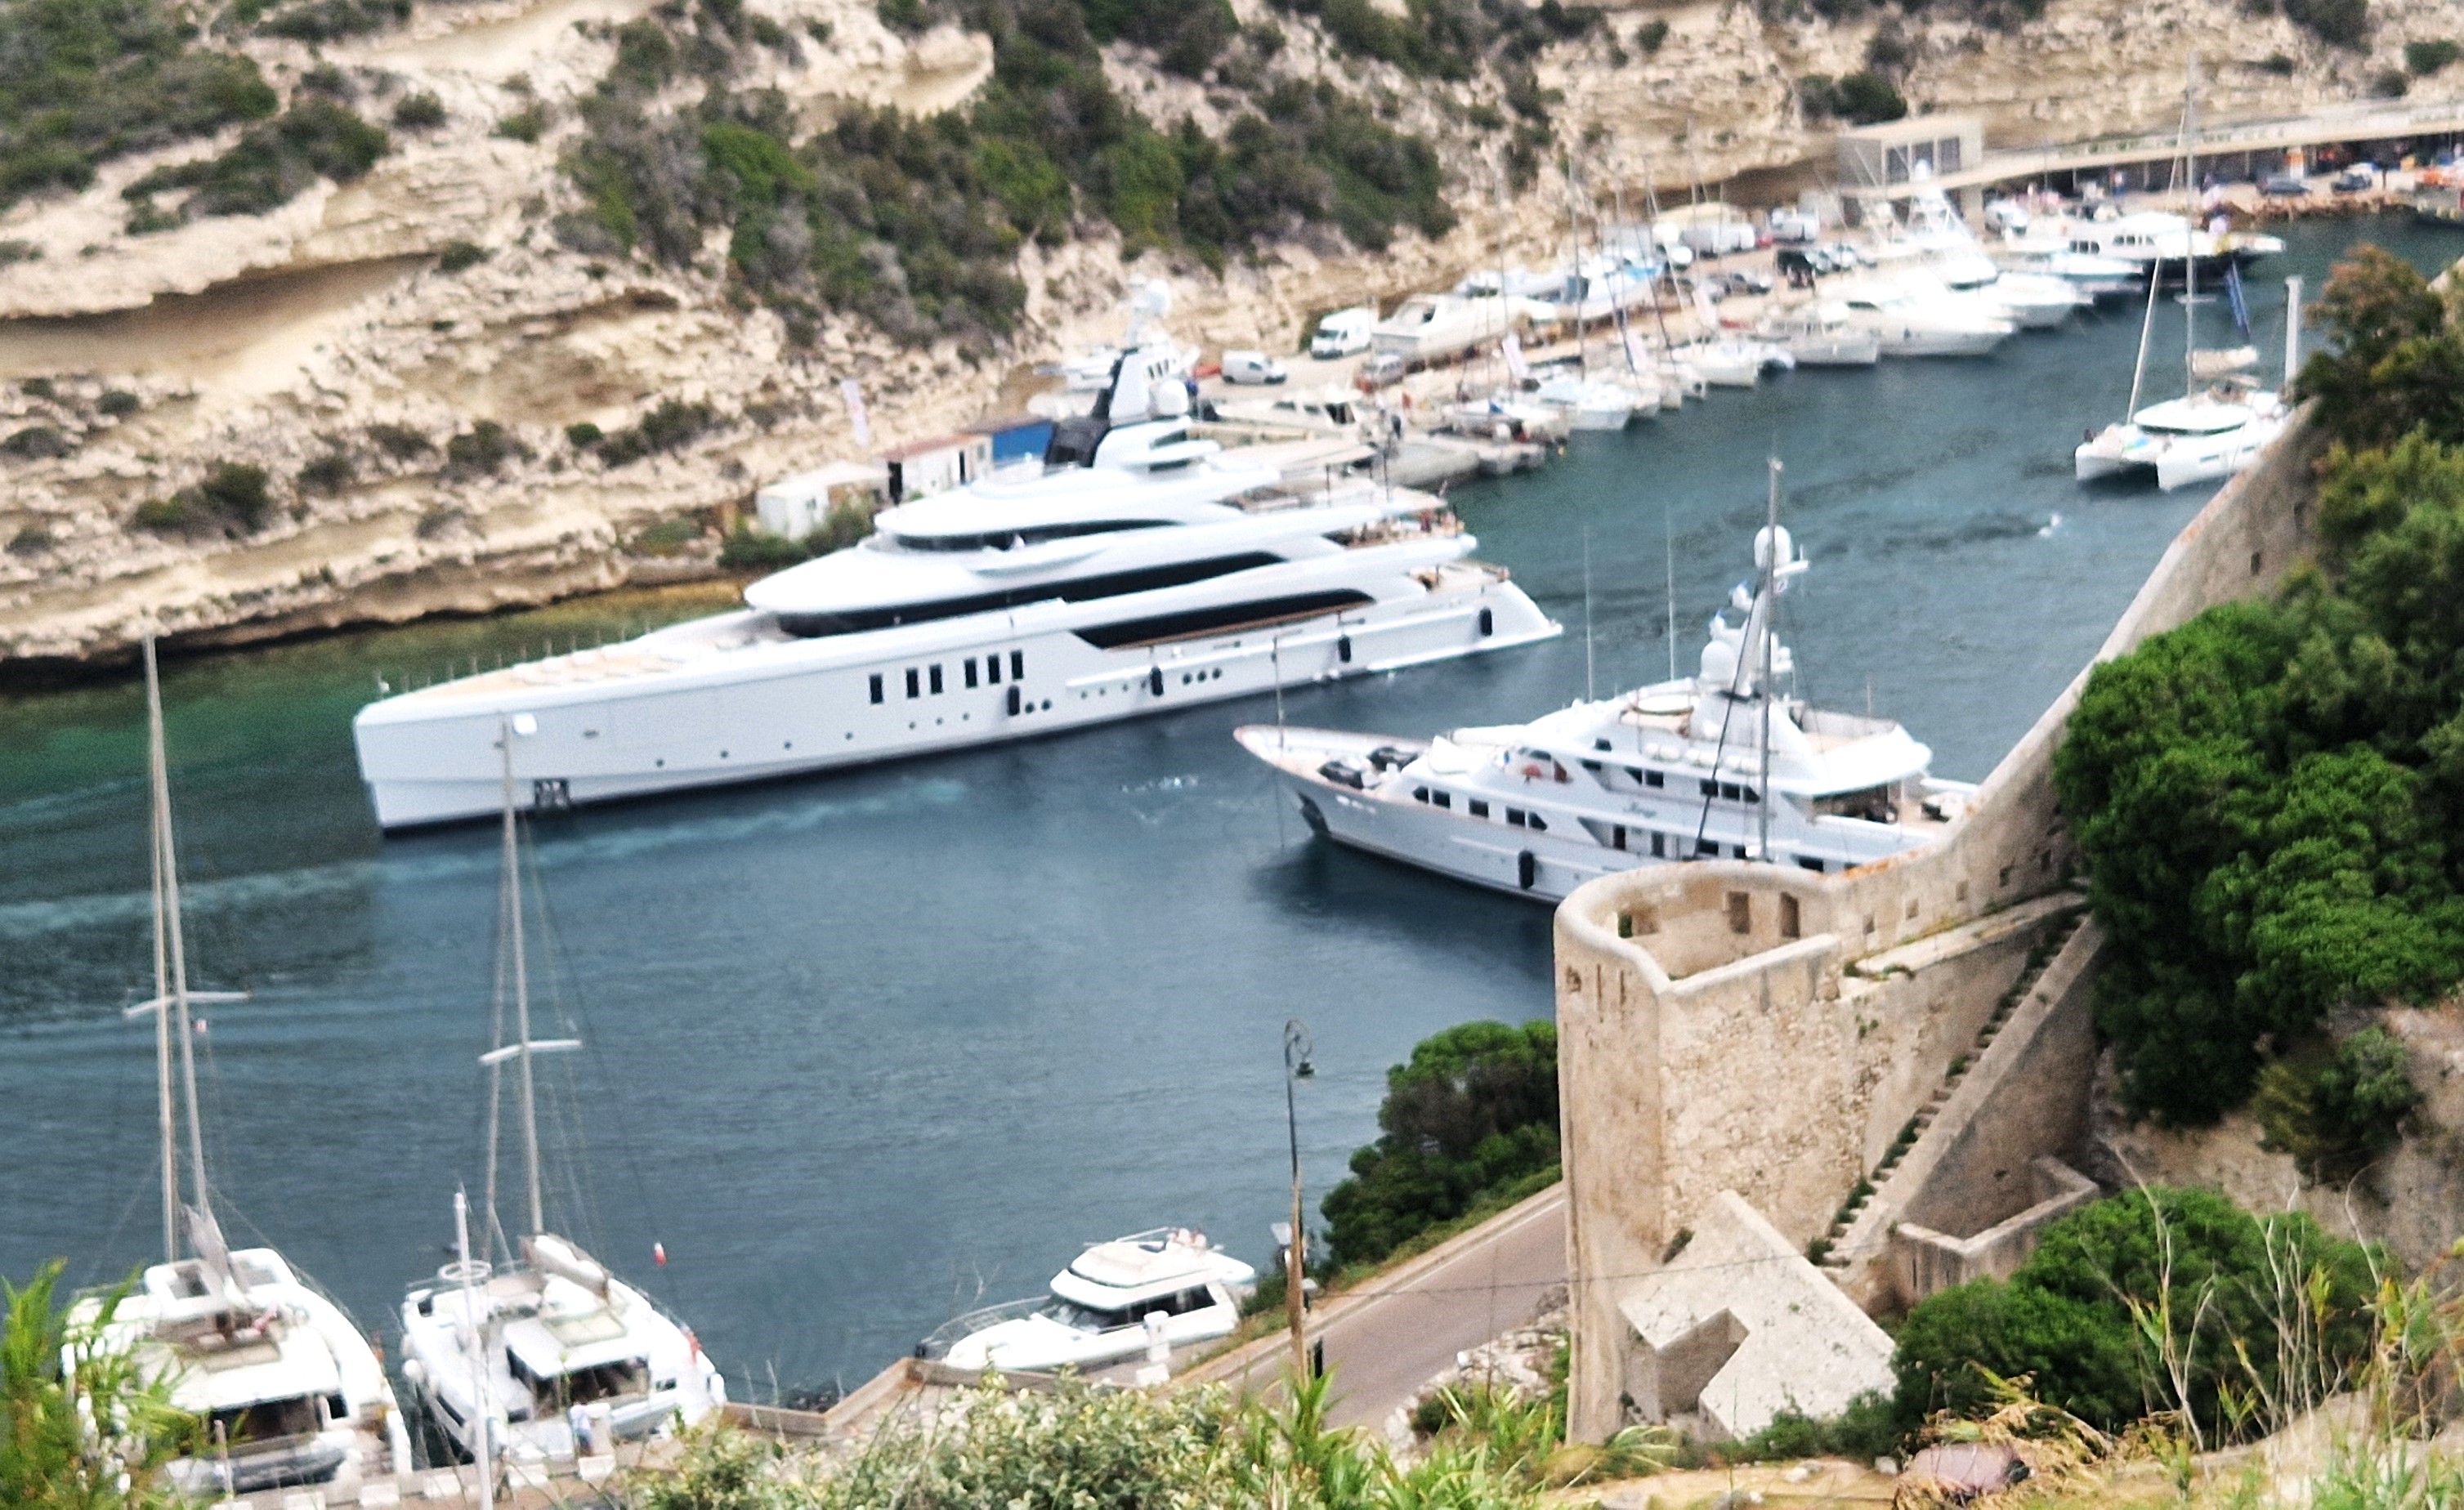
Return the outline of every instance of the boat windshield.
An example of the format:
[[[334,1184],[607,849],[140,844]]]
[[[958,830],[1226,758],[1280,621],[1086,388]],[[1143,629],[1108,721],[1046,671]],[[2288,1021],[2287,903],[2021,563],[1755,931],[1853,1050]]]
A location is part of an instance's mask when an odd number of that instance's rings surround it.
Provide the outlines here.
[[[508,1352],[509,1368],[542,1405],[561,1411],[573,1405],[606,1400],[643,1397],[649,1393],[648,1368],[640,1358],[627,1358],[561,1372],[539,1374],[525,1367],[518,1354]]]
[[[320,1430],[317,1395],[305,1395],[257,1402],[212,1411],[207,1424],[207,1438],[233,1445],[255,1442],[268,1442],[309,1435]],[[328,1418],[339,1419],[349,1414],[341,1396],[327,1398],[326,1407]]]
[[[1055,1297],[1040,1310],[1039,1314],[1073,1330],[1094,1333],[1117,1329],[1133,1324],[1133,1318],[1127,1310],[1101,1309],[1080,1305]]]

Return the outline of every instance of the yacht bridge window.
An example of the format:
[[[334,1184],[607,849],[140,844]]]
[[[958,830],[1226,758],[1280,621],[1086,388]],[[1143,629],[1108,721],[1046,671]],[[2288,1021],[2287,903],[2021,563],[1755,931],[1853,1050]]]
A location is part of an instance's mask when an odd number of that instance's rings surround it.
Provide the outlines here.
[[[1816,817],[1842,817],[1869,821],[1888,823],[1897,821],[1897,809],[1889,786],[1877,786],[1854,791],[1824,796],[1815,799],[1813,805]]]
[[[918,534],[886,534],[884,538],[901,550],[933,553],[950,553],[1017,549],[1071,537],[1169,527],[1176,521],[1161,519],[1114,519],[1053,523],[973,534],[926,535]]]
[[[869,680],[869,703],[877,705],[885,701],[884,676],[880,673],[870,673]]]
[[[209,1440],[216,1436],[229,1443],[266,1442],[311,1434],[319,1430],[316,1396],[306,1395],[256,1402],[211,1412],[206,1429]]]
[[[1369,594],[1344,589],[1242,602],[1086,627],[1074,631],[1077,637],[1100,648],[1112,648],[1208,635],[1238,628],[1260,627],[1287,620],[1309,617],[1375,602]]]
[[[777,620],[782,631],[802,638],[816,638],[935,621],[1054,600],[1075,602],[1188,584],[1280,562],[1284,558],[1266,552],[1253,552],[1018,586],[962,597],[872,608],[805,613],[780,612]],[[1023,675],[1013,651],[1013,677]]]

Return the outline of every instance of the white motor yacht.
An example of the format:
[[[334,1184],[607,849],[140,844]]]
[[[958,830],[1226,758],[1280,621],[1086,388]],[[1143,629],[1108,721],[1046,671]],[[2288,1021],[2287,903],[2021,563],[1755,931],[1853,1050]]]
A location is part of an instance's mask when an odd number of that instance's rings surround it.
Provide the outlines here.
[[[2147,276],[2145,269],[2125,260],[2073,251],[2067,245],[2016,240],[1994,246],[1989,253],[2006,272],[2021,272],[2060,279],[2093,300],[2127,296],[2145,290]]]
[[[1270,399],[1225,400],[1215,404],[1212,416],[1219,421],[1323,436],[1359,439],[1363,437],[1365,402],[1357,392],[1336,387],[1320,391],[1288,394]]]
[[[1755,537],[1760,591],[1739,584],[1732,602],[1743,622],[1714,616],[1697,674],[1565,709],[1522,725],[1460,729],[1427,740],[1252,724],[1236,732],[1242,745],[1278,772],[1314,831],[1343,843],[1506,892],[1555,902],[1598,875],[1697,859],[1758,860],[1829,873],[1884,859],[1940,839],[1966,811],[1974,788],[1928,775],[1929,751],[1890,719],[1819,710],[1778,690],[1793,662],[1770,626],[1775,598],[1803,567],[1784,529],[1768,524]]]
[[[1203,1234],[1187,1229],[1158,1229],[1089,1246],[1052,1279],[1048,1295],[976,1311],[953,1320],[918,1346],[918,1355],[965,1370],[1045,1371],[1101,1365],[1141,1354],[1150,1343],[1145,1318],[1160,1312],[1163,1339],[1173,1347],[1227,1335],[1237,1327],[1241,1303],[1258,1278],[1253,1267],[1212,1246]]]
[[[1855,322],[1845,302],[1835,299],[1822,299],[1771,311],[1755,330],[1759,338],[1784,347],[1800,366],[1869,366],[1878,362],[1881,339],[1875,330]]]
[[[1287,683],[1366,674],[1549,639],[1561,631],[1501,569],[1469,559],[1476,544],[1435,495],[1361,479],[1301,494],[1282,487],[1279,469],[1191,436],[1177,383],[1145,391],[1126,360],[1122,383],[1100,397],[1095,415],[1059,424],[1045,469],[1033,476],[1006,471],[881,513],[866,541],[752,583],[743,609],[666,628],[630,641],[423,687],[363,707],[353,723],[360,763],[381,825],[390,828],[486,816],[495,810],[498,724],[518,713],[537,726],[517,751],[519,802],[538,809],[747,780],[984,744],[1269,690]]]
[[[2006,317],[1983,308],[1971,296],[1917,286],[1910,280],[1863,279],[1830,291],[1845,307],[1849,320],[1876,336],[1881,357],[1970,357],[1991,355],[2017,327]]]
[[[1529,398],[1563,410],[1573,430],[1620,431],[1630,424],[1641,403],[1635,385],[1606,378],[1590,378],[1568,372],[1543,378],[1528,392]],[[1650,407],[1657,410],[1657,384],[1653,385]]]
[[[1551,444],[1564,439],[1573,427],[1570,412],[1561,406],[1517,391],[1500,390],[1447,405],[1436,411],[1439,423],[1445,428],[1463,436],[1488,440]]]
[[[371,1344],[346,1313],[270,1246],[229,1250],[214,1214],[205,1157],[194,1061],[195,1004],[239,999],[230,994],[189,990],[154,644],[143,643],[151,785],[156,995],[128,1015],[152,1017],[155,1033],[160,1174],[165,1261],[149,1266],[111,1311],[100,1346],[130,1354],[141,1378],[167,1386],[172,1405],[200,1418],[205,1433],[199,1451],[167,1464],[167,1478],[182,1495],[222,1501],[262,1490],[328,1488],[346,1497],[410,1468],[411,1457],[406,1422]],[[72,1317],[82,1325],[102,1319],[104,1297],[89,1294],[74,1303]]]
[[[1429,294],[1412,295],[1371,330],[1373,351],[1399,356],[1409,363],[1424,363],[1455,356],[1484,342],[1499,340],[1532,316],[1528,300],[1518,295],[1500,296],[1493,291],[1477,295]]]
[[[480,1058],[488,1082],[483,1251],[474,1258],[465,1194],[454,1193],[457,1257],[430,1280],[411,1285],[401,1308],[403,1374],[434,1429],[465,1458],[492,1466],[502,1459],[533,1463],[611,1452],[614,1443],[700,1422],[725,1403],[725,1381],[687,1328],[572,1241],[547,1231],[536,1066],[538,1056],[579,1049],[580,1039],[535,1038],[530,997],[525,895],[516,811],[515,747],[537,733],[536,721],[522,714],[500,719],[497,734],[501,811],[497,1044]],[[495,1261],[500,1227],[495,1208],[501,1113],[509,1072],[523,1166],[526,1220],[511,1261]]]
[[[1160,322],[1170,312],[1173,297],[1169,284],[1148,278],[1135,283],[1127,301],[1128,322],[1121,345],[1101,345],[1058,365],[1067,394],[1091,396],[1109,387],[1124,354],[1139,352],[1150,383],[1190,379],[1200,354],[1196,347],[1176,343],[1160,331]]]
[[[2035,274],[2007,272],[1986,254],[1971,231],[1939,188],[1930,186],[1930,171],[1918,164],[1917,186],[1907,200],[1904,225],[1896,235],[1872,250],[1877,266],[1887,272],[1898,268],[1927,274],[1944,288],[1973,296],[1990,311],[2005,316],[2021,329],[2053,329],[2092,300],[2068,282]]]
[[[1711,336],[1671,348],[1670,359],[1693,368],[1708,384],[1736,387],[1754,387],[1765,372],[1791,369],[1795,360],[1784,345],[1762,339],[1731,336]]]
[[[2038,221],[2015,247],[2023,252],[2056,249],[2125,263],[2134,270],[2134,286],[2145,287],[2152,266],[2167,284],[2184,281],[2186,255],[2200,281],[2220,282],[2228,263],[2247,270],[2254,262],[2282,252],[2282,239],[2263,233],[2229,230],[2219,234],[2192,226],[2185,216],[2166,211],[2142,211],[2104,218],[2076,218],[2060,221]]]

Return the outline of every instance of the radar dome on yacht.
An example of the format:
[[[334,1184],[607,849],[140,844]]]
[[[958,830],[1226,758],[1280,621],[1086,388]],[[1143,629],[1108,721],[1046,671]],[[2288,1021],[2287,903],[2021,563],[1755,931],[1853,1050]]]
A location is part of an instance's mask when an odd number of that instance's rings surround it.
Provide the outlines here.
[[[1776,564],[1784,566],[1794,560],[1793,537],[1785,526],[1768,525],[1757,530],[1753,544],[1753,557],[1756,571],[1771,570],[1774,563],[1772,545],[1776,541]]]
[[[1701,682],[1708,687],[1726,687],[1733,681],[1737,668],[1739,653],[1737,646],[1732,640],[1725,640],[1714,636],[1705,643],[1701,655]]]

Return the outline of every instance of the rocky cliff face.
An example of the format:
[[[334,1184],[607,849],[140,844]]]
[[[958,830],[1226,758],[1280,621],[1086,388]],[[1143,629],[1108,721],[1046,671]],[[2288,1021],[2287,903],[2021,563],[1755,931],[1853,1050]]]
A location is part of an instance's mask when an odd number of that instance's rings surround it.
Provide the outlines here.
[[[321,184],[275,210],[131,236],[120,190],[155,167],[201,155],[201,142],[111,163],[87,191],[19,203],[0,223],[0,662],[111,658],[148,629],[209,642],[530,602],[707,560],[709,540],[659,558],[633,548],[654,522],[742,502],[760,480],[859,452],[837,384],[858,378],[883,441],[926,437],[1018,398],[1026,365],[1112,335],[1129,276],[1166,276],[1181,295],[1172,323],[1187,339],[1287,350],[1312,312],[1445,282],[1512,240],[1518,260],[1540,261],[1562,235],[1564,194],[1551,172],[1507,205],[1495,202],[1499,136],[1475,124],[1502,97],[1495,77],[1441,86],[1334,53],[1315,25],[1239,0],[1243,22],[1271,20],[1288,35],[1277,71],[1332,78],[1440,144],[1463,223],[1441,240],[1409,235],[1372,258],[1307,233],[1219,274],[1155,252],[1126,266],[1109,229],[1020,252],[1025,319],[1003,352],[901,347],[860,319],[831,316],[806,348],[728,277],[723,234],[690,267],[567,251],[549,228],[577,199],[557,160],[581,125],[572,107],[614,58],[613,29],[648,11],[647,0],[501,0],[419,7],[403,30],[321,49],[260,37],[244,44],[286,92],[317,65],[341,69],[372,119],[423,91],[445,107],[442,124],[395,131],[395,149],[347,187]],[[2209,57],[2211,114],[2278,114],[2361,92],[2410,38],[2464,34],[2460,0],[2381,0],[2373,53],[2339,54],[2225,0],[2055,0],[2043,18],[2007,34],[1950,20],[1903,24],[1906,91],[1919,106],[1983,110],[2001,142],[2169,123],[2188,53]],[[1578,143],[1595,180],[1705,181],[1828,154],[1828,128],[1802,119],[1794,80],[1861,67],[1878,22],[1774,21],[1735,4],[1612,10],[1605,26],[1537,58],[1558,143]],[[814,42],[766,55],[750,86],[776,88],[810,124],[856,101],[928,113],[964,102],[992,69],[986,40],[948,25],[909,37],[857,0],[756,0],[748,9]],[[1225,120],[1242,102],[1116,45],[1105,64],[1114,87],[1158,122]],[[266,471],[269,507],[254,529],[166,527],[158,505],[229,463]],[[627,465],[567,438],[569,426],[619,431],[665,404],[694,417]],[[547,124],[533,142],[499,133],[499,121],[537,110]],[[2274,54],[2296,60],[2291,77],[2227,63]]]

